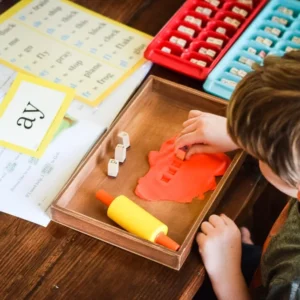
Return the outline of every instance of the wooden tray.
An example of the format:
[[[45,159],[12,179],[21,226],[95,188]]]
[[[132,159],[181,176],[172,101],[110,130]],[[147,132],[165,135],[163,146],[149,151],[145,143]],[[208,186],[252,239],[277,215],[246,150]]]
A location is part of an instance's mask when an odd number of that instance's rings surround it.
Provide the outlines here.
[[[180,269],[188,255],[195,235],[203,219],[213,211],[238,170],[244,159],[244,154],[240,151],[228,154],[232,157],[232,162],[225,174],[219,181],[215,191],[207,193],[204,200],[195,200],[189,204],[183,204],[166,201],[158,202],[152,202],[144,201],[135,196],[134,192],[138,179],[149,170],[147,155],[152,150],[158,150],[163,142],[179,132],[191,109],[197,109],[220,115],[225,115],[227,102],[210,95],[155,77],[150,76],[102,138],[97,143],[80,165],[58,196],[51,208],[53,220],[64,225],[119,247],[177,270]],[[101,187],[114,196],[123,194],[143,207],[163,222],[169,227],[169,236],[182,245],[179,251],[175,252],[135,236],[122,229],[106,216],[106,207],[95,198],[95,192]],[[127,158],[124,164],[120,166],[120,171],[118,177],[113,179],[106,176],[108,159],[114,157],[114,149],[118,132],[123,130],[129,133],[131,141],[131,147],[127,152]]]

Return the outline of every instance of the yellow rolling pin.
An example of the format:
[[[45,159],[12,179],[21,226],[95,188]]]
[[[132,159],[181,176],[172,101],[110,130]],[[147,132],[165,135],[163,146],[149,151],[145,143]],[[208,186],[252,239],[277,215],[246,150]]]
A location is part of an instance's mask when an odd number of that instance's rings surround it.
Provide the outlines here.
[[[99,190],[96,194],[96,198],[106,205],[108,206],[107,214],[109,218],[116,222],[120,226],[125,229],[129,232],[134,234],[142,238],[158,244],[172,250],[177,251],[180,246],[173,240],[167,236],[168,228],[167,226],[150,214],[142,208],[126,197],[122,195],[114,198],[109,194],[103,190]]]

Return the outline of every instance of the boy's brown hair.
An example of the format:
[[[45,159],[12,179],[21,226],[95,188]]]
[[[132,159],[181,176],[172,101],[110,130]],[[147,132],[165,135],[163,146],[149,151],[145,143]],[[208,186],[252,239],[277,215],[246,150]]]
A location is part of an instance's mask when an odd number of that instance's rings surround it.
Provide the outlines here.
[[[227,112],[228,124],[228,131],[234,142],[258,159],[264,162],[282,179],[291,185],[295,186],[300,183],[300,51],[293,51],[281,57],[269,56],[264,60],[264,66],[260,66],[256,65],[253,72],[249,73],[237,86],[230,100]]]

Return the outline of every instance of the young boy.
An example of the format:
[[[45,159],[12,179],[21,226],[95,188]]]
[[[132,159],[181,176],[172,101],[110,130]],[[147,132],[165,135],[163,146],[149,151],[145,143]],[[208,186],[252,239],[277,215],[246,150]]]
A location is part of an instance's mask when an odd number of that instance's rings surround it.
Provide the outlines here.
[[[283,58],[268,56],[264,62],[264,66],[255,66],[255,70],[247,75],[237,86],[229,103],[227,114],[227,120],[222,117],[198,111],[191,111],[188,120],[183,124],[184,128],[176,143],[177,149],[186,145],[193,145],[187,155],[187,159],[195,153],[203,153],[224,152],[241,148],[259,160],[259,165],[262,173],[269,182],[284,193],[294,198],[300,199],[300,51],[287,53]],[[215,293],[218,299],[231,300],[239,300],[250,299],[250,295],[241,270],[241,233],[239,229],[231,219],[224,215],[211,215],[207,222],[202,223],[200,232],[197,237],[200,252]],[[292,199],[282,216],[286,220],[271,240],[261,260],[261,276],[265,294],[261,297],[255,296],[255,299],[300,299],[300,222],[299,201]]]

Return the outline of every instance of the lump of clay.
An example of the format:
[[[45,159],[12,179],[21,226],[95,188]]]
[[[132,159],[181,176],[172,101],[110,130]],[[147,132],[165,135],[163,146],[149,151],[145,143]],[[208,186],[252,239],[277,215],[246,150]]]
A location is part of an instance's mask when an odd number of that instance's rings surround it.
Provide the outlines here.
[[[222,153],[214,154],[195,154],[188,160],[183,161],[176,157],[174,149],[175,137],[163,143],[159,151],[151,151],[149,154],[149,162],[150,168],[147,174],[138,180],[138,184],[135,191],[136,195],[141,198],[149,201],[166,200],[186,203],[190,202],[195,198],[204,199],[204,193],[216,189],[216,183],[215,176],[223,176],[230,163],[230,158],[226,155]]]

